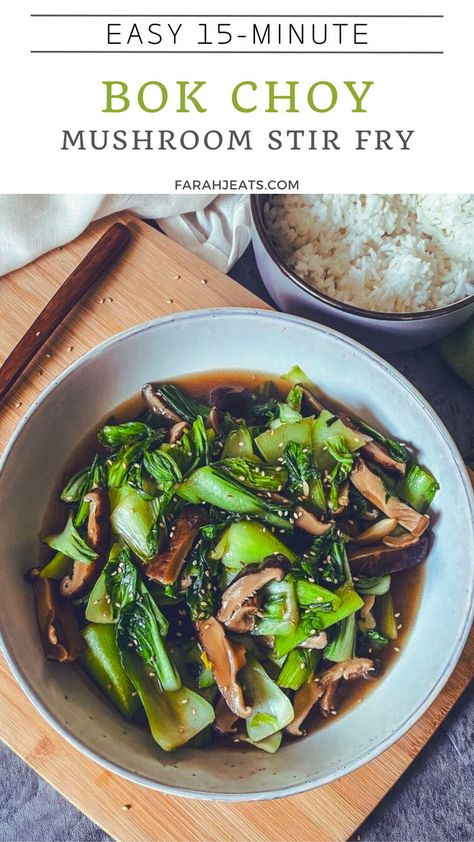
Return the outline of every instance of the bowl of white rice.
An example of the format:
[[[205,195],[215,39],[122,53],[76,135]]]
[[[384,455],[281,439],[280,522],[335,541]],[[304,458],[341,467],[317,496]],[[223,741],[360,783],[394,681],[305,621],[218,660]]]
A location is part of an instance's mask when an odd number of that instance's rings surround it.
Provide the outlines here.
[[[474,314],[474,196],[470,194],[284,194],[251,197],[254,246],[257,264],[265,286],[278,307],[287,312],[311,318],[337,328],[363,342],[385,352],[414,348],[434,341],[457,327]]]

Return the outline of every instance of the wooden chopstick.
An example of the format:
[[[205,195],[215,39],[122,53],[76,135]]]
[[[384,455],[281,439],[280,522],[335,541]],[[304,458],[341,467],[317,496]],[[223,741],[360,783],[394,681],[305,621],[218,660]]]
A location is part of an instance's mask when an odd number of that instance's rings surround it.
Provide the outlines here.
[[[92,286],[128,243],[131,235],[130,229],[122,223],[114,223],[103,235],[59,288],[14,348],[0,368],[0,400],[5,396],[38,351],[80,299]]]

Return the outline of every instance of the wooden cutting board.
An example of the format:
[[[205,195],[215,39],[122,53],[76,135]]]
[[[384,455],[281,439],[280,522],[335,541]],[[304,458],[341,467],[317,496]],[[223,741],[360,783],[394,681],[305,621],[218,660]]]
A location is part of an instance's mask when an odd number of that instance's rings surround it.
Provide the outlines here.
[[[415,726],[391,748],[369,764],[337,782],[291,798],[255,803],[208,802],[170,797],[127,782],[103,769],[74,749],[46,723],[23,694],[0,656],[0,737],[53,786],[117,840],[159,840],[163,842],[228,842],[236,840],[257,842],[344,840],[352,834],[400,777],[442,721],[471,678],[474,665],[474,637],[472,633],[461,660],[442,693]],[[164,237],[149,225],[130,216],[122,215],[133,231],[133,243],[105,279],[77,307],[32,364],[5,401],[0,414],[0,448],[4,447],[20,418],[36,396],[64,367],[102,340],[137,323],[174,311],[217,306],[266,306],[238,284]],[[0,362],[4,358],[49,298],[109,224],[111,219],[93,225],[77,241],[55,250],[26,267],[0,279]]]

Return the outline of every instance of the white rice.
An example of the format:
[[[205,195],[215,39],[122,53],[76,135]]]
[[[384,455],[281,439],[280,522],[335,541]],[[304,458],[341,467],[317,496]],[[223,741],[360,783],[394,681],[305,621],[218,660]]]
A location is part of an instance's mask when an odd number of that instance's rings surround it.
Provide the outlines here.
[[[474,293],[474,195],[370,194],[306,194],[274,195],[264,206],[264,221],[271,240],[287,265],[310,285],[329,296],[365,309],[384,312],[413,312],[442,307]]]

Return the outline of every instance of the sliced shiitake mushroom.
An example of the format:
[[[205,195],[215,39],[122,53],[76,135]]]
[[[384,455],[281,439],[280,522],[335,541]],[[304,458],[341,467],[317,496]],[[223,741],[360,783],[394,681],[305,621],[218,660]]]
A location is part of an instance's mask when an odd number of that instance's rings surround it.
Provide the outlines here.
[[[92,588],[100,574],[107,559],[109,545],[110,527],[110,505],[108,492],[106,488],[98,488],[90,491],[83,497],[84,502],[90,503],[86,540],[88,545],[97,553],[97,557],[94,561],[87,563],[75,560],[71,577],[67,576],[62,579],[60,587],[61,594],[66,597],[76,599],[83,595]]]
[[[352,573],[356,575],[375,576],[380,576],[393,573],[410,568],[424,561],[428,553],[430,542],[429,533],[424,533],[421,537],[417,538],[415,543],[405,546],[388,546],[384,543],[370,546],[356,546],[350,543],[347,548],[349,562]]]
[[[350,475],[350,480],[361,494],[389,517],[394,519],[402,526],[416,536],[421,535],[429,525],[430,520],[429,516],[419,513],[404,502],[387,491],[380,477],[369,469],[363,459],[358,458]]]
[[[242,689],[237,679],[237,675],[246,662],[246,655],[244,646],[234,641],[230,641],[226,636],[224,628],[215,617],[209,618],[197,621],[195,625],[200,644],[210,662],[215,681],[230,710],[237,716],[246,719],[252,715],[252,708],[245,704]]]
[[[216,618],[229,629],[238,632],[250,632],[254,627],[258,610],[261,602],[256,597],[258,591],[272,580],[281,581],[289,570],[289,562],[287,558],[279,554],[269,556],[259,565],[247,565],[222,594],[221,605]]]
[[[212,389],[210,393],[209,400],[210,405],[223,412],[227,412],[236,417],[241,417],[245,412],[248,407],[250,399],[250,393],[248,389],[244,387],[230,386],[219,386]]]
[[[189,429],[189,424],[185,421],[179,421],[172,426],[169,430],[168,435],[168,442],[170,445],[174,445],[178,443],[182,437],[185,432]]]
[[[177,413],[172,410],[160,396],[155,389],[152,384],[148,383],[142,387],[142,394],[146,404],[152,412],[162,417],[167,422],[169,426],[172,426],[183,422],[183,420]]]
[[[178,516],[166,547],[147,563],[144,571],[148,577],[165,585],[172,584],[178,579],[187,555],[190,551],[201,527],[207,523],[208,515],[204,506],[189,505],[183,508]]]
[[[315,515],[305,509],[301,506],[296,506],[294,512],[295,526],[317,537],[323,535],[331,529],[333,525],[333,522],[324,523],[318,519]]]
[[[216,406],[212,406],[208,416],[205,423],[206,428],[213,430],[216,435],[219,435],[221,431],[222,418],[222,414]]]
[[[374,663],[372,660],[365,658],[352,658],[336,664],[318,676],[317,680],[323,692],[319,702],[319,709],[322,716],[326,717],[332,712],[336,712],[335,701],[336,693],[341,680],[353,680],[359,678],[367,679],[375,676],[376,671]]]
[[[33,586],[38,626],[46,658],[63,663],[75,661],[86,647],[85,641],[80,631],[78,621],[72,604],[60,595],[59,588],[59,583],[55,580],[41,576],[41,568],[37,567],[29,570],[25,577]]]

